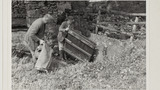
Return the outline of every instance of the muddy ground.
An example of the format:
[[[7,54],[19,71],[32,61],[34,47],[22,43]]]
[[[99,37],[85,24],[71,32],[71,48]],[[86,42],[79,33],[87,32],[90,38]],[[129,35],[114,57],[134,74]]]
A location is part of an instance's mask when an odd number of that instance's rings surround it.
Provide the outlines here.
[[[13,55],[12,58],[12,89],[15,90],[89,90],[87,89],[93,90],[97,89],[104,90],[145,90],[146,88],[146,40],[144,39],[138,39],[133,41],[127,40],[120,40],[107,37],[108,36],[91,34],[91,36],[89,39],[93,41],[97,44],[97,48],[99,49],[99,53],[95,61],[93,62],[80,62],[64,64],[56,58],[53,59],[54,62],[53,67],[53,71],[48,74],[43,73],[39,73],[35,70],[34,69],[34,65],[29,55],[27,55],[21,58],[17,58],[19,57]],[[22,43],[25,32],[12,32],[12,46],[16,47],[21,43]],[[108,52],[104,53],[104,48]],[[107,46],[107,48],[104,47]]]

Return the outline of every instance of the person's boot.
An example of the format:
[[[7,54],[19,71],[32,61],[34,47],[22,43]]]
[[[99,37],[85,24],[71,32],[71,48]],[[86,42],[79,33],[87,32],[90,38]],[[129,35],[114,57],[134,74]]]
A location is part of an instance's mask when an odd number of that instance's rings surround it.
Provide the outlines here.
[[[59,59],[64,60],[64,51],[62,50],[59,51],[60,57],[61,58]]]
[[[67,60],[67,56],[64,50],[63,52],[63,56],[64,60]]]
[[[31,52],[32,56],[32,62],[35,64],[37,60],[36,59],[34,52]]]

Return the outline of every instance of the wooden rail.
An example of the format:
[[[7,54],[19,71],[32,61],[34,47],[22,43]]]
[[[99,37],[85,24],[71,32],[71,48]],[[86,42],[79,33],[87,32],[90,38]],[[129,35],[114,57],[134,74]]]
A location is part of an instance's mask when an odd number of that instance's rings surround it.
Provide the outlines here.
[[[137,25],[144,25],[147,23],[145,22],[138,22],[139,18],[138,16],[142,16],[140,17],[144,16],[145,18],[146,14],[147,13],[130,13],[119,11],[114,10],[110,10],[111,13],[117,14],[130,16],[134,16],[135,17],[135,21],[133,22],[126,22],[122,23],[116,22],[100,22],[101,10],[108,12],[104,9],[100,8],[99,9],[99,10],[97,18],[97,23],[95,24],[96,26],[95,32],[97,35],[98,31],[98,27],[100,27],[107,30],[114,32],[116,32],[129,35],[130,36],[133,38],[134,35],[132,34],[136,33]],[[109,23],[114,24],[126,24],[127,25],[128,24],[133,25],[132,29],[132,33],[128,33],[124,31],[119,31],[113,28],[110,28],[103,25],[104,24],[111,24]]]
[[[130,33],[119,31],[113,28],[111,28],[101,25],[96,25],[97,27],[101,27],[102,28],[110,31],[111,32],[116,32],[124,34],[131,36],[133,35]]]
[[[20,29],[12,29],[12,32],[16,32],[21,31],[27,32],[28,29],[27,28],[24,28]]]
[[[79,60],[83,62],[86,62],[84,60],[74,54],[73,52],[66,48],[64,48],[65,53],[66,52],[70,55]]]
[[[69,40],[65,38],[66,42],[68,43],[82,52],[86,54],[91,57],[91,54],[89,53],[77,46]]]
[[[67,32],[74,36],[78,39],[82,40],[80,39],[84,40],[82,42],[86,44],[92,48],[96,47],[96,44],[94,42],[90,41],[87,40],[86,37],[80,34],[74,33],[76,32],[69,30],[71,31]]]
[[[121,23],[121,24],[125,24],[136,25],[143,25],[147,23],[145,22],[127,22],[125,23]],[[96,23],[99,24],[120,24],[119,22],[98,22],[100,23]]]
[[[121,11],[114,10],[110,10],[110,13],[118,14],[122,15],[131,16],[144,16],[145,18],[146,14],[147,13],[129,13]],[[98,9],[104,12],[109,12],[105,9]]]
[[[124,15],[131,16],[146,16],[146,13],[130,13],[119,11],[113,10],[109,11],[112,13]]]

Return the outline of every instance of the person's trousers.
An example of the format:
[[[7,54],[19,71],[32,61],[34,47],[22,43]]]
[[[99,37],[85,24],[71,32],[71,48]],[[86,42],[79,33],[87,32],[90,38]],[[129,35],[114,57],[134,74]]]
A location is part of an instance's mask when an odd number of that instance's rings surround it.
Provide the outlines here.
[[[63,46],[64,46],[63,42],[58,42],[59,50],[59,51],[63,50]]]
[[[28,50],[35,51],[38,46],[38,42],[35,42],[33,38],[32,40],[32,37],[25,37],[25,41],[24,39],[25,43],[25,45],[30,49]]]
[[[64,46],[64,42],[58,42],[59,48],[59,54],[61,59],[64,60],[65,58]]]
[[[33,62],[35,63],[36,62],[35,51],[38,46],[38,43],[34,41],[31,37],[25,37],[24,42],[25,45],[29,50],[32,56]]]

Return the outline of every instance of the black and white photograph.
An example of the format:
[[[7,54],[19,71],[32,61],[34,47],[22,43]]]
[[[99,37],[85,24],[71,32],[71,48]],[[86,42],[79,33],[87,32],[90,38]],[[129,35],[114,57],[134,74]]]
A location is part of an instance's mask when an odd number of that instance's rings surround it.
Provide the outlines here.
[[[11,7],[11,36],[11,45],[12,49],[11,56],[11,86],[12,90],[146,90],[146,79],[147,75],[146,68],[146,21],[147,17],[146,10],[146,0],[137,0],[133,1],[129,0],[125,1],[113,0],[95,0],[75,1],[45,0],[41,1],[33,0],[12,0]]]

